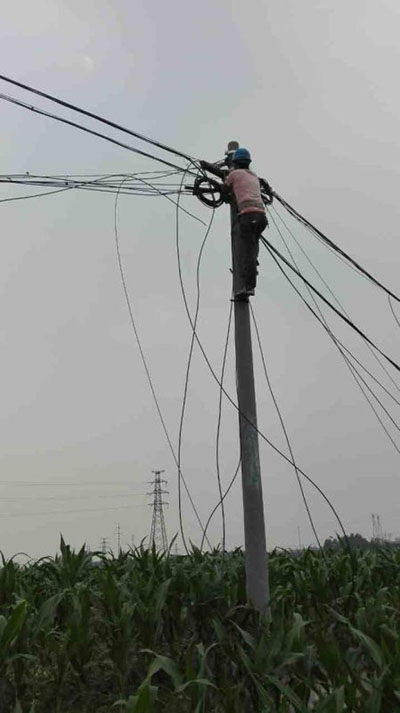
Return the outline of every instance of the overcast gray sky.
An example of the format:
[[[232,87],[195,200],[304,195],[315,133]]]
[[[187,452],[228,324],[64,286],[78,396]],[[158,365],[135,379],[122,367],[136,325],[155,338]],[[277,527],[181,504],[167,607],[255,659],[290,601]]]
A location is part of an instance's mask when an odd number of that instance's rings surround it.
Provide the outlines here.
[[[0,46],[1,72],[201,158],[219,159],[231,138],[252,150],[255,171],[395,292],[398,288],[399,230],[400,102],[395,80],[399,61],[400,9],[396,0],[306,1],[287,0],[195,2],[142,0],[39,0],[4,5]],[[42,198],[1,204],[0,317],[0,547],[8,556],[22,549],[33,556],[55,552],[60,530],[75,547],[85,541],[95,549],[103,536],[115,547],[117,522],[121,525],[123,546],[149,533],[151,512],[145,495],[153,468],[165,469],[170,503],[166,517],[169,536],[177,531],[177,473],[149,391],[124,300],[115,252],[113,196],[72,191]],[[253,301],[272,382],[284,416],[298,462],[331,498],[348,529],[371,536],[371,512],[379,513],[385,531],[398,535],[399,457],[366,404],[338,353],[263,252],[257,294]],[[120,197],[119,236],[133,310],[164,417],[176,445],[185,369],[191,334],[178,284],[174,207],[162,198]],[[1,101],[1,174],[118,173],[157,169],[159,165],[75,130]],[[193,362],[182,452],[182,469],[203,520],[216,500],[215,448],[218,390],[197,350]],[[356,322],[395,358],[399,360],[399,334],[384,296],[347,269],[292,221],[290,225]],[[220,369],[230,302],[229,214],[225,206],[216,215],[202,263],[199,333],[214,366]],[[260,443],[268,546],[286,546],[313,543],[293,472],[265,443]],[[194,308],[196,262],[205,227],[185,216],[181,220],[181,245],[185,285]],[[238,458],[237,414],[224,401],[221,450],[222,481],[229,482]],[[285,444],[256,355],[259,428],[284,450]],[[240,479],[227,501],[228,546],[243,544]],[[306,487],[321,538],[338,530],[325,503]],[[0,91],[77,121],[76,115],[1,82]],[[333,318],[332,326],[376,374],[382,374],[365,347]],[[198,527],[185,499],[184,520],[188,536],[198,542]],[[189,195],[184,205],[207,221],[211,214]],[[226,387],[234,395],[234,355],[230,346]],[[29,193],[25,188],[1,187],[0,198]],[[221,538],[218,517],[209,531],[214,544]],[[280,249],[279,237],[271,227],[269,235]],[[95,123],[82,118],[82,123],[99,130]]]

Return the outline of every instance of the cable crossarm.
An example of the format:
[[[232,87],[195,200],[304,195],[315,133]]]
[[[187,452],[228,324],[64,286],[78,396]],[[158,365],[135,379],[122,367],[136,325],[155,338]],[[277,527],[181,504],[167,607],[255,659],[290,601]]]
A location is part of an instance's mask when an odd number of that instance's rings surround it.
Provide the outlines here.
[[[344,258],[362,274],[398,302],[400,303],[400,297],[399,297],[385,286],[355,260],[350,256],[302,215],[277,193],[273,191],[273,195],[289,213],[309,229],[322,239],[323,242],[336,252],[336,253]]]
[[[62,106],[103,123],[113,128],[121,131],[170,153],[193,162],[193,157],[185,153],[171,147],[163,143],[141,134],[97,114],[81,108],[73,104],[60,99],[50,94],[37,89],[31,86],[18,81],[4,75],[0,75],[0,79],[6,82],[42,97]]]
[[[366,334],[345,315],[339,310],[316,288],[273,246],[266,238],[262,236],[261,240],[265,247],[271,252],[272,252],[292,270],[321,300],[345,322],[388,361],[396,370],[400,372],[400,365],[398,364],[381,350]]]
[[[84,132],[98,137],[113,144],[121,147],[150,159],[155,160],[179,171],[185,170],[177,165],[137,148],[123,142],[121,142],[108,136],[77,123],[46,111],[17,99],[0,93],[0,99],[19,106],[33,112],[55,120],[78,129]]]

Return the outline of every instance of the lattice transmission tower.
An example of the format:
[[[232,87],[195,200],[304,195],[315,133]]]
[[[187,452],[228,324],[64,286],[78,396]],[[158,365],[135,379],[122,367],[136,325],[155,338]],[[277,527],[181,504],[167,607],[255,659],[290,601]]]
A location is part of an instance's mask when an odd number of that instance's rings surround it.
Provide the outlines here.
[[[149,505],[153,507],[150,535],[150,548],[154,546],[157,551],[162,550],[164,551],[168,549],[168,543],[163,510],[163,506],[169,504],[162,500],[163,494],[168,494],[169,491],[163,489],[163,485],[167,485],[167,481],[160,477],[164,470],[153,470],[154,476],[153,481],[150,481],[153,486],[153,490],[147,494],[153,496],[153,501]]]

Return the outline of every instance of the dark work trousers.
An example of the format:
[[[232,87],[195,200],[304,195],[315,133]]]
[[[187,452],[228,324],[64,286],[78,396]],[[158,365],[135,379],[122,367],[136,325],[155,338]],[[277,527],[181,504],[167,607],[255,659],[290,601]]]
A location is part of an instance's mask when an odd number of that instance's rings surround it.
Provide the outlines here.
[[[259,239],[262,232],[267,227],[268,223],[265,213],[257,212],[250,212],[238,216],[240,228],[240,237],[238,242],[236,259],[241,267],[239,272],[238,289],[254,290],[257,279],[257,260],[259,249]]]

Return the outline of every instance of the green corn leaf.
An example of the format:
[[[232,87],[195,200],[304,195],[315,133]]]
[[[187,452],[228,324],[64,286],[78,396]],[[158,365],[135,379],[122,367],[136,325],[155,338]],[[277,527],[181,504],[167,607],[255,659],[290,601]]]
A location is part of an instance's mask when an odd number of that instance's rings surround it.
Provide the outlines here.
[[[114,703],[113,707],[122,706],[125,708],[125,713],[153,713],[154,709],[154,701],[157,695],[157,687],[152,686],[147,683],[141,685],[137,694],[129,697],[128,701],[120,700]]]
[[[345,695],[344,686],[342,686],[330,694],[322,699],[314,709],[314,713],[343,713],[345,710]]]
[[[252,650],[255,650],[256,646],[256,641],[254,637],[248,632],[241,628],[239,625],[234,622],[232,622],[237,630],[238,630],[244,640]]]
[[[183,691],[188,687],[193,684],[196,684],[200,686],[208,686],[217,689],[217,688],[212,682],[207,679],[205,679],[198,678],[186,682],[182,684],[176,688],[176,692],[179,693]]]
[[[279,689],[282,694],[292,705],[296,711],[300,711],[300,713],[308,713],[307,708],[302,702],[295,692],[288,686],[284,685],[276,676],[268,675],[267,678],[275,687]]]
[[[45,630],[52,627],[58,606],[64,597],[65,592],[63,591],[56,594],[45,601],[42,605],[39,611],[35,624],[36,631]]]
[[[384,666],[384,659],[381,650],[379,646],[373,639],[363,632],[351,626],[349,628],[354,636],[359,640],[375,663],[376,663],[381,670]]]
[[[148,649],[142,651],[154,654],[155,658],[149,667],[146,678],[146,682],[149,682],[155,673],[162,670],[170,677],[173,682],[175,689],[181,684],[181,676],[175,662],[170,657],[159,655]]]
[[[25,600],[21,600],[17,606],[16,606],[8,620],[6,625],[3,629],[0,639],[0,659],[3,659],[7,653],[9,647],[13,641],[18,635],[22,627],[26,617],[27,611],[27,603]]]

